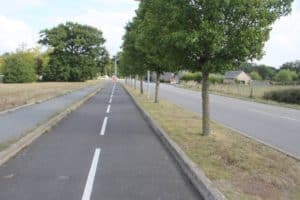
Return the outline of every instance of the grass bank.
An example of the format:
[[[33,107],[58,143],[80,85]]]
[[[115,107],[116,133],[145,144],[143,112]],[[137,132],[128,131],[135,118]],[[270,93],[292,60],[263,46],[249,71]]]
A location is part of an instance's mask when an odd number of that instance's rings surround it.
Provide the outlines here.
[[[277,85],[271,86],[273,85],[267,86],[254,86],[252,87],[248,85],[238,85],[240,84],[233,85],[215,84],[211,84],[210,87],[210,92],[214,94],[232,97],[237,98],[244,100],[252,101],[262,103],[279,106],[296,109],[300,109],[300,105],[294,104],[281,103],[274,101],[264,99],[263,96],[265,92],[280,90],[287,89],[300,88],[300,86],[283,86]],[[180,83],[180,87],[193,90],[196,91],[201,91],[201,84],[192,81],[186,82],[184,81]],[[251,96],[252,93],[252,98]]]
[[[129,91],[146,111],[152,116],[169,135],[204,172],[225,195],[229,200],[258,199],[283,200],[290,199],[295,200],[300,198],[300,162],[293,159],[269,147],[241,135],[219,124],[212,123],[212,135],[205,137],[201,135],[201,118],[197,115],[167,101],[161,100],[159,104],[154,104],[153,100],[149,100],[144,96],[140,95],[138,91],[127,87]]]
[[[70,83],[66,82],[44,82],[40,83],[18,84],[0,84],[0,111],[1,111],[26,104],[32,103],[46,99],[64,94],[68,92],[88,86],[94,85],[100,83],[102,80],[91,80],[93,81],[81,82],[74,82]]]

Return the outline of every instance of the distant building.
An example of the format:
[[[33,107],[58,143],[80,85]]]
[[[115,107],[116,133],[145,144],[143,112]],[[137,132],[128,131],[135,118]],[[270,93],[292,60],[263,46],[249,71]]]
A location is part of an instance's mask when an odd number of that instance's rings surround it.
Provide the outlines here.
[[[244,72],[242,71],[229,71],[225,73],[224,80],[224,84],[230,84],[239,83],[246,84],[246,85],[250,84],[252,80],[251,77]]]

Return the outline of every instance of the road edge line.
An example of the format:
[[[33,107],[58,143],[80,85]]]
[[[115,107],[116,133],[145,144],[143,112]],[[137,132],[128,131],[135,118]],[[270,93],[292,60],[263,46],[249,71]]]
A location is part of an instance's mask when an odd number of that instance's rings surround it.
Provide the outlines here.
[[[148,125],[155,133],[167,149],[178,164],[183,172],[188,178],[192,184],[195,188],[205,200],[226,200],[226,198],[214,185],[211,181],[205,174],[186,154],[167,134],[155,121],[149,114],[148,112],[144,110],[127,89],[123,84],[121,84],[124,89],[140,112]]]
[[[23,137],[0,152],[0,167],[4,164],[17,154],[26,147],[30,145],[32,143],[38,138],[46,132],[50,130],[71,113],[77,109],[87,101],[101,91],[102,87],[102,86],[100,86],[101,88],[96,89],[96,90],[77,101],[73,103],[64,110],[63,111],[47,120],[46,122],[41,125],[38,126],[29,132]]]

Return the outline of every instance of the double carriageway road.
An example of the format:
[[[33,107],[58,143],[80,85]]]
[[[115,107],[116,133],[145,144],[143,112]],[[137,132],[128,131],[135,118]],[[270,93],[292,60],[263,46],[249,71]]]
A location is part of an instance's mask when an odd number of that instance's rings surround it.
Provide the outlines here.
[[[0,200],[62,200],[74,200],[78,199],[87,200],[91,199],[118,200],[133,200],[137,199],[150,200],[188,200],[201,199],[199,195],[177,166],[172,158],[146,123],[128,95],[119,84],[108,84],[102,91],[65,119],[48,133],[38,138],[35,142],[4,165],[0,167]]]

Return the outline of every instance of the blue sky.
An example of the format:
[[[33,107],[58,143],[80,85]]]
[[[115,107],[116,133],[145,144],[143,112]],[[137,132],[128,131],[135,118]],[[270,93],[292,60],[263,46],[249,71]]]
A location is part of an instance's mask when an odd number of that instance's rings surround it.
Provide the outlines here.
[[[39,36],[39,31],[46,28],[50,28],[60,23],[68,21],[74,21],[94,26],[102,30],[107,41],[106,46],[112,56],[119,50],[122,43],[122,37],[124,33],[124,26],[132,19],[139,2],[132,0],[54,0],[0,0],[0,53],[16,50],[23,42],[29,47],[35,46]],[[265,49],[266,54],[263,59],[257,62],[279,67],[284,62],[300,59],[300,4],[299,0],[295,0],[293,7],[293,13],[289,16],[282,18],[275,23],[269,40],[266,44]]]

